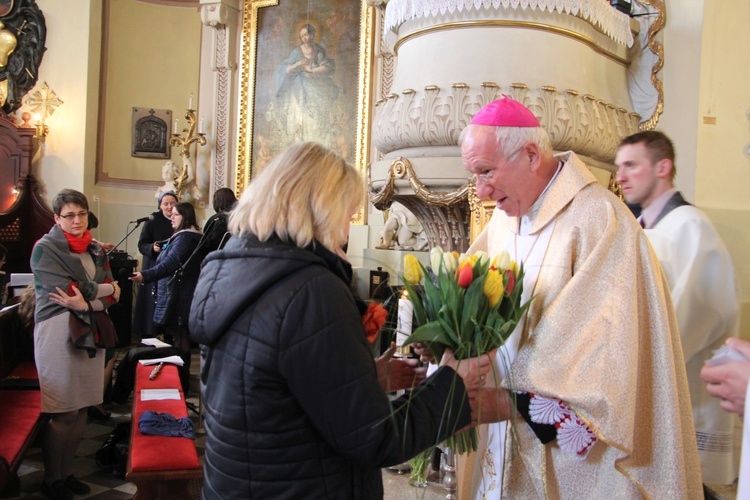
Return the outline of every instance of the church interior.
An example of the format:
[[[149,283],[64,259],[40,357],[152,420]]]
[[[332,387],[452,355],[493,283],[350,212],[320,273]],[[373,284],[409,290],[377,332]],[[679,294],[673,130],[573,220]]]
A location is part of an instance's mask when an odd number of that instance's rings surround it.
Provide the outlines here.
[[[750,55],[745,48],[750,46],[750,3],[701,0],[397,0],[0,0],[0,51],[11,35],[13,46],[0,56],[0,95],[3,99],[0,133],[0,243],[9,249],[3,273],[29,273],[30,248],[52,226],[51,200],[67,187],[84,192],[98,221],[93,238],[118,245],[114,256],[128,298],[122,321],[130,325],[134,291],[126,277],[140,266],[139,227],[158,206],[160,193],[171,189],[193,204],[200,227],[215,213],[211,202],[214,192],[227,187],[239,195],[286,144],[314,140],[336,151],[359,170],[368,196],[352,219],[347,252],[360,296],[369,297],[374,281],[387,272],[392,286],[400,285],[403,256],[411,252],[427,265],[431,247],[464,252],[489,219],[495,204],[479,199],[460,158],[459,135],[482,106],[505,95],[524,103],[548,131],[555,152],[575,151],[604,187],[621,196],[615,177],[615,158],[620,139],[641,130],[661,130],[673,140],[676,151],[676,187],[688,201],[707,214],[731,254],[740,300],[738,336],[750,340],[750,185]],[[315,85],[296,83],[284,75],[306,36],[330,72]],[[96,498],[127,498],[135,492],[119,484]],[[393,498],[411,498],[412,492],[387,485]],[[443,490],[430,488],[425,498],[442,498]]]

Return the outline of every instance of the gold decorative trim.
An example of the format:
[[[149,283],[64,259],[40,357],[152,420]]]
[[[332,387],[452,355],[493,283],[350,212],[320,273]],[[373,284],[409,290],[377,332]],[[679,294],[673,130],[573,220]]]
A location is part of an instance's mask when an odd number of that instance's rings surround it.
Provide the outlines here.
[[[397,56],[399,48],[402,44],[411,39],[430,33],[453,29],[459,29],[473,27],[497,27],[530,29],[549,32],[576,40],[588,46],[597,53],[601,54],[619,64],[628,67],[630,63],[625,59],[601,47],[591,38],[569,29],[543,23],[526,21],[492,20],[484,20],[480,21],[460,21],[444,23],[416,30],[401,38],[395,43],[393,51]],[[657,2],[661,0],[649,0],[655,2]]]
[[[430,190],[421,182],[416,174],[410,161],[402,157],[398,157],[392,163],[384,181],[384,186],[378,191],[373,190],[369,182],[367,186],[369,200],[377,209],[382,210],[389,208],[397,192],[395,184],[397,179],[407,178],[416,198],[431,206],[442,207],[450,207],[467,200],[471,183],[469,181],[452,192],[442,192]],[[371,168],[368,164],[367,171],[367,178],[371,179]]]
[[[278,6],[279,0],[245,0],[243,7],[241,47],[242,52],[240,69],[241,71],[239,88],[240,92],[240,101],[238,135],[238,153],[237,158],[238,164],[236,172],[235,189],[238,194],[242,193],[249,183],[252,176],[252,171],[251,167],[253,128],[252,118],[254,114],[255,79],[258,15],[258,11],[261,7]]]
[[[279,5],[279,0],[243,0],[242,36],[241,41],[240,85],[237,168],[235,182],[236,191],[241,194],[252,179],[253,173],[252,157],[253,149],[253,126],[258,36],[258,17],[259,9]],[[372,78],[371,76],[374,40],[375,8],[362,2],[360,9],[360,20],[359,67],[357,97],[357,115],[355,147],[355,167],[359,170],[363,183],[366,183],[366,167],[369,157],[369,144],[368,135],[370,124],[370,118]],[[360,225],[366,223],[366,210],[362,206],[353,217],[352,222]]]
[[[611,172],[610,178],[608,186],[608,190],[615,194],[618,198],[622,200],[623,198],[622,188],[620,184],[616,181],[616,172]]]
[[[655,128],[662,113],[664,104],[663,85],[657,76],[663,67],[664,63],[664,49],[662,44],[656,40],[656,36],[661,29],[665,26],[666,18],[666,12],[665,5],[663,0],[641,0],[641,4],[655,8],[658,12],[657,19],[649,26],[647,47],[657,56],[657,60],[652,68],[651,77],[651,83],[657,91],[658,99],[657,105],[651,117],[640,124],[639,129],[643,131],[647,130],[651,130]]]

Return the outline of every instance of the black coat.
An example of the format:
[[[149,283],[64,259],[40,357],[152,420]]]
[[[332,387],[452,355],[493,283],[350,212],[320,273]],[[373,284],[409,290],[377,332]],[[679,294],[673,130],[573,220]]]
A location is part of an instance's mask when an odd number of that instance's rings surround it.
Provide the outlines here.
[[[207,434],[203,499],[252,498],[330,498],[353,499],[383,498],[381,467],[401,463],[470,422],[470,411],[463,383],[451,368],[443,368],[411,393],[391,403],[380,386],[355,299],[349,287],[352,267],[318,245],[316,250],[298,248],[274,238],[263,244],[252,235],[232,238],[225,248],[207,256],[195,293],[190,320],[191,339],[203,344],[202,395]]]
[[[211,252],[223,247],[228,241],[230,236],[228,232],[228,218],[229,214],[226,212],[219,212],[210,217],[207,221],[203,229],[204,236],[201,245],[201,253],[205,256]]]
[[[163,215],[162,210],[152,213],[153,219],[145,223],[142,228],[138,242],[139,251],[143,256],[141,270],[150,269],[154,265],[159,254],[153,251],[153,242],[166,240],[172,236],[173,230],[170,220]],[[133,330],[136,337],[141,338],[149,338],[154,337],[156,333],[154,327],[153,319],[155,303],[155,294],[156,282],[140,284],[138,291],[133,317]]]

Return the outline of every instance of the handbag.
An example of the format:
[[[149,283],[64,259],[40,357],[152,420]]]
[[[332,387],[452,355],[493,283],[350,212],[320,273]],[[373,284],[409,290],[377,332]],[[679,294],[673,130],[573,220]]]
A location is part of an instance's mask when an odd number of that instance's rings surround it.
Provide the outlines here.
[[[89,308],[88,312],[81,313],[80,315],[71,312],[69,316],[69,333],[71,341],[76,348],[87,349],[89,357],[94,357],[98,348],[112,348],[116,346],[117,334],[113,323],[107,311],[93,311]],[[85,321],[82,316],[88,316],[89,322]]]

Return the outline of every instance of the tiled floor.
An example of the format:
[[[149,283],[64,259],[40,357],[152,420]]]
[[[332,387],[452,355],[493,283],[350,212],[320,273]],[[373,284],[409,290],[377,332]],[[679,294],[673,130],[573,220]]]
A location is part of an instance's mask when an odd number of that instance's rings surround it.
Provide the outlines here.
[[[100,469],[95,463],[95,454],[117,423],[130,421],[131,404],[122,405],[111,404],[106,407],[112,413],[112,417],[104,422],[93,421],[88,424],[74,464],[74,475],[91,487],[91,494],[75,497],[102,500],[120,500],[129,499],[135,494],[135,486],[121,478],[116,477],[109,471]],[[434,500],[445,498],[446,490],[437,482],[429,482],[426,488],[411,487],[408,482],[408,474],[398,474],[388,470],[383,470],[383,477],[386,499],[401,500],[413,499]],[[19,470],[20,486],[20,495],[12,497],[5,496],[0,498],[42,499],[46,498],[39,490],[44,475],[40,444],[38,437],[33,446],[29,449]],[[191,388],[187,401],[197,406],[198,373],[199,361],[196,349],[193,355],[191,382]],[[199,428],[197,415],[191,411],[190,415],[197,432],[196,447],[202,463],[205,445],[205,433]],[[200,481],[196,481],[188,485],[193,498],[200,498]]]

